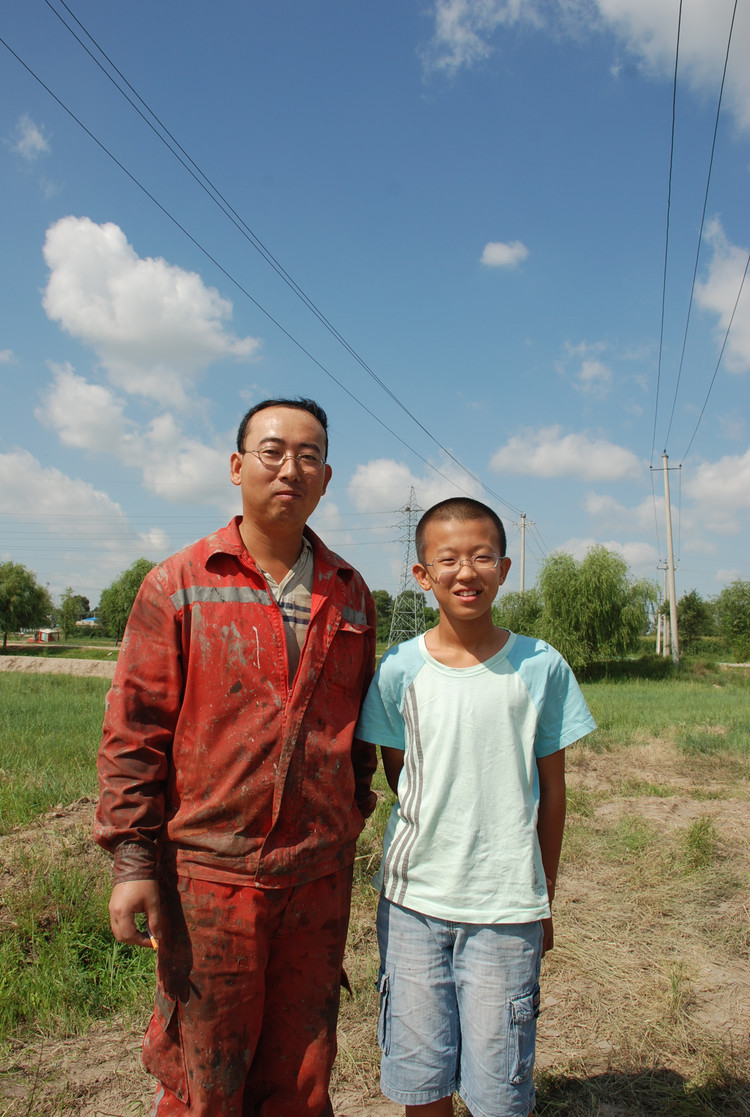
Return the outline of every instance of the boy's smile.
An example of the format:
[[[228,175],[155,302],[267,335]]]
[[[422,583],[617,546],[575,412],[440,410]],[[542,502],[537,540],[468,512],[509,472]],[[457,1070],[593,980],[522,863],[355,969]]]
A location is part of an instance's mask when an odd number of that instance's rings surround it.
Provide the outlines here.
[[[469,520],[436,520],[426,526],[424,541],[424,562],[416,564],[412,570],[422,590],[432,590],[442,613],[456,621],[476,620],[489,612],[500,585],[505,581],[510,565],[510,559],[499,555],[499,541],[496,529],[488,517]],[[450,569],[458,561],[458,569]]]

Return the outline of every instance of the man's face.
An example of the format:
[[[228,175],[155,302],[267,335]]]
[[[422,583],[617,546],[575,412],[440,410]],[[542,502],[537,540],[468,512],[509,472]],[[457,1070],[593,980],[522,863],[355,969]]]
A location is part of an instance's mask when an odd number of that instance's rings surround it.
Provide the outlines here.
[[[296,454],[314,455],[322,460],[325,456],[326,435],[319,421],[306,411],[281,406],[267,408],[253,415],[245,433],[244,453],[233,452],[230,464],[231,482],[241,488],[244,519],[272,535],[277,530],[302,529],[327,489],[332,470],[327,464],[316,471],[306,472],[296,460]],[[272,449],[288,455],[279,468],[268,468],[252,451]]]

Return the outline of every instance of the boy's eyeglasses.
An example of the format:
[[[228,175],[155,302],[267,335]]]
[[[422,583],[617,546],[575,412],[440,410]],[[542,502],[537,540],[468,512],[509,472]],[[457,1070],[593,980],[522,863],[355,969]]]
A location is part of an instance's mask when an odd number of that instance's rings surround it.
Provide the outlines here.
[[[325,463],[318,455],[308,452],[298,454],[269,447],[260,449],[250,449],[241,452],[244,454],[249,453],[254,454],[263,465],[270,470],[278,471],[287,459],[293,459],[302,473],[309,474],[317,473]]]
[[[431,567],[436,581],[442,581],[457,574],[465,562],[478,573],[489,573],[498,567],[500,560],[500,556],[493,552],[488,552],[470,557],[455,558],[449,557],[439,559],[432,563],[424,563],[424,567]]]

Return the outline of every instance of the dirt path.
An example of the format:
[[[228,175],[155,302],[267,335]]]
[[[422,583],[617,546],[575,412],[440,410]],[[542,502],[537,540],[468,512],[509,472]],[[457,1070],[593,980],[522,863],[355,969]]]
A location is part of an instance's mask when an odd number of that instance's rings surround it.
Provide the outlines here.
[[[5,655],[0,655],[0,671],[11,671],[31,673],[49,673],[74,675],[80,677],[99,677],[110,678],[114,675],[115,661],[91,660],[82,660],[65,658]]]

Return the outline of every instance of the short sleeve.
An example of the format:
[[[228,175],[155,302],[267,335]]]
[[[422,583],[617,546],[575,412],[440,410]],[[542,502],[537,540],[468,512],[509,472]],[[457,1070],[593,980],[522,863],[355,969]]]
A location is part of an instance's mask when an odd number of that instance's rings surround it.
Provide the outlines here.
[[[596,726],[573,672],[565,660],[553,649],[549,647],[550,661],[542,702],[540,707],[534,749],[536,757],[549,755],[573,743],[594,730]]]
[[[367,693],[360,715],[355,734],[357,738],[372,744],[406,750],[406,732],[403,710],[406,691],[418,669],[414,662],[414,656],[407,653],[411,648],[411,643],[390,650],[383,657]]]

